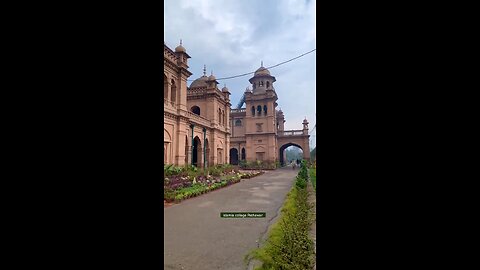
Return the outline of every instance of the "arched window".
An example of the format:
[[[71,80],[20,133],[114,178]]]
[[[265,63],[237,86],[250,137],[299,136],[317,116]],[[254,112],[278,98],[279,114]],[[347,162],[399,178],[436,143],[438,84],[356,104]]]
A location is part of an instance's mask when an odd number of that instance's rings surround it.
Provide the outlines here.
[[[269,81],[267,81],[266,84],[267,89],[268,89],[270,85]]]
[[[239,119],[238,118],[235,122],[235,126],[242,126],[242,121]]]
[[[253,83],[253,89],[256,89],[256,83]]]
[[[200,108],[197,106],[193,106],[191,109],[191,111],[195,114],[200,115]]]
[[[222,122],[221,110],[219,107],[218,112],[218,121],[221,126]]]
[[[259,116],[261,116],[262,108],[261,104],[260,106],[259,104],[257,107],[257,112]]]
[[[265,117],[267,114],[267,106],[265,105],[263,106],[264,112]]]
[[[255,116],[255,106],[252,106],[251,110],[252,114],[252,116]]]
[[[171,83],[172,83],[171,88],[171,100],[172,102],[176,102],[176,84],[174,80],[172,78]]]

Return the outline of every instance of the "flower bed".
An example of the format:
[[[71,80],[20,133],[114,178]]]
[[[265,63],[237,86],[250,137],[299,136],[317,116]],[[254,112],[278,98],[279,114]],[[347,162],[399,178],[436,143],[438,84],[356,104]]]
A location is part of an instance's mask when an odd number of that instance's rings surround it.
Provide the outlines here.
[[[210,191],[236,183],[243,179],[247,179],[262,174],[262,171],[252,172],[241,172],[229,165],[222,165],[211,167],[205,170],[195,168],[190,166],[182,167],[176,167],[169,165],[164,167],[164,201],[168,203],[175,202],[179,202],[183,200],[203,194]]]

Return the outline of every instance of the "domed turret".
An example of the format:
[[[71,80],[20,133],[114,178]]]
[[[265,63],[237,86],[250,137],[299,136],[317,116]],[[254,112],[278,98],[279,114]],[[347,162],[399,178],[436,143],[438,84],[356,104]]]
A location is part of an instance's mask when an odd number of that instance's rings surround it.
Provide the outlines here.
[[[262,66],[263,67],[261,67],[255,71],[254,77],[259,76],[266,75],[270,75],[270,72],[267,70],[269,69],[267,69]]]
[[[186,49],[182,46],[182,40],[180,40],[180,45],[175,48],[175,52],[181,52],[186,53]]]
[[[190,84],[190,88],[205,87],[209,86],[208,85],[207,81],[209,80],[209,77],[206,76],[206,67],[204,64],[203,75],[203,76],[193,81],[191,85]]]
[[[217,79],[216,78],[213,74],[213,70],[212,73],[208,78],[209,81],[213,81]]]
[[[223,91],[224,93],[227,92],[229,93],[229,89],[226,87],[226,83],[222,89],[222,93]]]
[[[275,77],[270,75],[270,72],[264,67],[263,66],[263,60],[261,63],[261,67],[256,70],[253,77],[249,79],[249,81],[252,85],[254,94],[259,94],[266,93],[267,90],[271,91],[272,90],[274,91],[273,83],[276,81]]]

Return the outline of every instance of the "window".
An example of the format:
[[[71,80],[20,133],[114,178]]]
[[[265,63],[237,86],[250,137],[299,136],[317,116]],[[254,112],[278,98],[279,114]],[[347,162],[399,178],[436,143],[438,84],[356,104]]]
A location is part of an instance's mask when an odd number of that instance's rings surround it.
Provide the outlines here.
[[[267,107],[265,104],[263,108],[264,110],[264,114],[266,117],[267,113]]]
[[[235,122],[235,126],[242,126],[242,121],[239,119],[238,118]]]
[[[268,89],[270,85],[269,81],[267,81],[266,84],[267,89]]]
[[[252,106],[251,110],[252,112],[252,116],[255,116],[255,106]]]
[[[256,83],[253,83],[253,89],[256,89]]]
[[[198,106],[194,106],[191,108],[191,112],[193,112],[195,114],[200,115],[200,108]]]
[[[262,111],[262,106],[260,105],[258,105],[257,108],[258,115],[260,116]]]

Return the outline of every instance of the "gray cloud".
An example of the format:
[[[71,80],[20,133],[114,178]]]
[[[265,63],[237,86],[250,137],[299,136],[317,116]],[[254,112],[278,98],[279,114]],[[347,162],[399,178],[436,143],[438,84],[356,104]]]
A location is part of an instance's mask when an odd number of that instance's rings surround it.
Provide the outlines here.
[[[260,66],[261,59],[265,67],[274,65],[316,48],[315,9],[316,1],[294,0],[268,0],[264,1],[248,0],[166,0],[164,4],[165,16],[164,40],[169,47],[175,48],[181,39],[191,58],[189,62],[190,70],[193,74],[189,79],[196,79],[202,75],[203,65],[206,64],[208,74],[212,70],[217,78],[231,76],[254,71]],[[303,118],[308,117],[310,130],[315,125],[316,65],[315,52],[281,66],[271,69],[271,74],[277,78],[275,88],[279,97],[278,102],[286,117],[285,129],[301,129]],[[245,89],[249,84],[248,80],[251,76],[220,81],[222,87],[225,82],[231,93],[232,107],[236,106]]]

